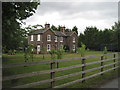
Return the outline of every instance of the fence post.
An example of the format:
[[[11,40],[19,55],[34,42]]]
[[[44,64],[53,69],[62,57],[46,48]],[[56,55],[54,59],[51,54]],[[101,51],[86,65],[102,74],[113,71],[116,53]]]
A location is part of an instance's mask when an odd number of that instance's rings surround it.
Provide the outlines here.
[[[115,57],[116,59],[116,54],[114,54],[114,62],[115,64],[116,60]],[[114,67],[116,66],[114,63]],[[114,69],[114,70],[115,70],[116,69]]]
[[[82,66],[82,72],[86,71],[85,70],[85,58],[82,59],[82,64],[84,64],[84,66]],[[86,77],[85,76],[85,73],[82,73],[82,78]],[[82,83],[86,81],[84,80],[83,80]]]
[[[59,63],[57,61],[57,68],[59,68]]]
[[[101,56],[101,61],[103,61],[104,57],[105,56]],[[105,68],[101,68],[101,72],[103,72],[103,69]],[[103,62],[101,62],[101,66],[103,66]],[[104,73],[100,74],[103,75],[103,74]]]
[[[52,79],[51,83],[51,87],[52,89],[55,85],[55,78],[54,80],[55,76],[55,71],[53,71],[49,74],[51,74],[51,79]],[[52,61],[50,64],[51,70],[55,69],[55,61]]]

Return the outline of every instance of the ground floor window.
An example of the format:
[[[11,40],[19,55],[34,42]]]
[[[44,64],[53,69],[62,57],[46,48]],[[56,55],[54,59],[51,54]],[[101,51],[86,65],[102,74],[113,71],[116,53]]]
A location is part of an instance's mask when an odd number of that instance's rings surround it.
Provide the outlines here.
[[[50,51],[51,49],[51,45],[49,44],[47,44],[47,51]]]
[[[40,45],[37,45],[37,54],[41,53],[40,52]]]
[[[73,51],[75,51],[75,45],[73,45]]]

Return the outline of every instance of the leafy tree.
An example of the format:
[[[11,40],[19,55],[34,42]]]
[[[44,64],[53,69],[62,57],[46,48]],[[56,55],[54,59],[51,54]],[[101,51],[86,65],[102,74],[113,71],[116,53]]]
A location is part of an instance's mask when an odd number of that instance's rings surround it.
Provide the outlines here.
[[[25,62],[26,62],[31,59],[33,62],[33,56],[34,46],[32,45],[27,45],[29,46],[25,47],[24,52],[24,58]]]
[[[57,59],[62,59],[63,58],[64,50],[65,49],[61,48],[57,50],[56,55],[57,55]]]
[[[107,54],[107,47],[105,45],[103,53],[106,54]]]
[[[57,27],[53,25],[51,27],[52,30],[57,31],[58,31]]]
[[[75,25],[72,30],[73,31],[75,31],[78,35],[78,29]]]
[[[3,42],[2,40],[3,46],[3,48],[10,49],[14,49],[18,48],[20,43],[22,39],[21,37],[23,36],[24,32],[24,30],[19,28],[21,27],[21,26],[23,22],[22,20],[23,20],[33,15],[34,12],[35,14],[35,9],[36,11],[38,4],[39,6],[39,2],[3,2],[2,5],[2,17],[3,15],[2,20],[2,36]]]
[[[49,52],[51,56],[51,60],[54,60],[56,57],[56,51],[57,50],[53,49]]]
[[[84,57],[85,55],[85,51],[86,47],[85,44],[81,43],[81,49],[80,47],[79,51],[81,55],[81,57]]]
[[[116,22],[115,23],[112,27],[113,32],[114,30],[114,41],[113,39],[115,46],[113,47],[116,47],[115,50],[120,51],[120,46],[119,48],[120,42],[120,21]]]
[[[43,59],[45,59],[44,55],[46,51],[46,48],[43,46],[41,49],[41,51],[43,55]]]
[[[67,32],[71,32],[71,29],[67,28],[64,30]]]
[[[86,45],[87,48],[96,50],[98,47],[99,46],[98,35],[99,30],[95,27],[86,27],[85,32],[84,30],[84,35],[81,34],[81,39],[80,37],[81,41],[82,42]]]

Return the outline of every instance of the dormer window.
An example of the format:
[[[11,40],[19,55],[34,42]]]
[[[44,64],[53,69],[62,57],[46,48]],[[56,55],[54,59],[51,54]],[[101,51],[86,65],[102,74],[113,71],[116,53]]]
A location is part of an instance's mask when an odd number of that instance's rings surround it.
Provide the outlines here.
[[[47,35],[47,41],[51,41],[51,35]]]
[[[40,34],[38,34],[37,37],[37,41],[40,41]]]
[[[60,37],[60,42],[63,42],[63,37]]]
[[[75,37],[73,37],[73,44],[75,41]]]
[[[55,42],[57,42],[57,36],[55,36]]]
[[[31,35],[31,39],[29,40],[33,41],[33,35]]]

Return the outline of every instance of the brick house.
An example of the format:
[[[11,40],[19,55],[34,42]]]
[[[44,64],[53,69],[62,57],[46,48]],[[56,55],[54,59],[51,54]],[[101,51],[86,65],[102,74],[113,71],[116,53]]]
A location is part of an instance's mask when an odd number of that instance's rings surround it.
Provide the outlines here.
[[[35,46],[35,48],[34,53],[38,53],[36,54],[42,53],[41,50],[41,48],[44,48],[42,47],[46,48],[46,52],[48,52],[52,49],[56,49],[56,50],[62,47],[66,48],[69,52],[76,52],[76,51],[78,44],[78,37],[76,33],[77,32],[65,32],[65,27],[61,27],[61,31],[54,31],[50,29],[50,24],[45,24],[45,28],[37,30],[36,30],[32,33],[28,35],[28,44],[31,44]]]

